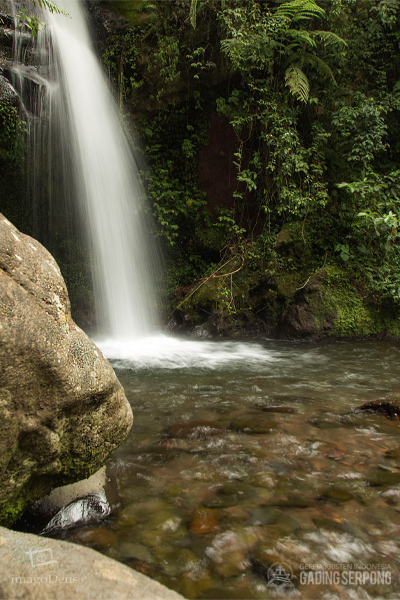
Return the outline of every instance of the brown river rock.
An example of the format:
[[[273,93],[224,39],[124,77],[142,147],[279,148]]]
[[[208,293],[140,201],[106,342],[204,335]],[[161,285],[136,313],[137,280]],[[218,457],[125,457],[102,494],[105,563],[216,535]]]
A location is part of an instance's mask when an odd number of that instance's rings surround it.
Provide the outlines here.
[[[35,240],[19,232],[7,219],[0,215],[0,418],[2,425],[0,435],[0,523],[8,524],[14,521],[31,502],[46,495],[53,488],[85,478],[99,469],[125,438],[132,425],[132,412],[123,390],[111,366],[96,346],[72,320],[67,289],[55,260],[44,247]]]

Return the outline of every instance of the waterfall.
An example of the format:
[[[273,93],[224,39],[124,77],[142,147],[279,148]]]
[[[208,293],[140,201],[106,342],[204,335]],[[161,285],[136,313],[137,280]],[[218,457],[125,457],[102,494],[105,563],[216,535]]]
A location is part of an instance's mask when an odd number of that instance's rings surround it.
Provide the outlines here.
[[[135,159],[121,123],[121,117],[115,100],[92,46],[84,11],[80,0],[62,0],[56,2],[69,16],[45,12],[40,18],[46,20],[46,31],[39,34],[37,53],[48,55],[48,76],[52,81],[48,112],[50,122],[48,129],[58,149],[54,157],[49,149],[47,162],[68,162],[69,166],[57,165],[58,169],[64,170],[64,184],[70,189],[64,195],[75,195],[79,209],[80,220],[88,240],[90,251],[98,333],[114,339],[137,339],[154,331],[158,320],[153,286],[155,265],[157,261],[156,252],[149,239],[148,210]],[[58,210],[58,206],[51,206],[53,212]],[[49,38],[52,51],[48,52]],[[48,45],[45,53],[43,44]]]

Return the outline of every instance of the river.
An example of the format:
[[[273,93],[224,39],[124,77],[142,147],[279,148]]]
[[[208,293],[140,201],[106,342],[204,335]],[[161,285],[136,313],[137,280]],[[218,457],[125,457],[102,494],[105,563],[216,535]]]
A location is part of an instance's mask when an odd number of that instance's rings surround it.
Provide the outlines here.
[[[118,503],[110,517],[101,523],[64,532],[63,538],[96,548],[107,555],[136,568],[192,599],[327,598],[399,598],[400,510],[400,423],[383,415],[354,411],[363,403],[382,398],[393,399],[400,396],[400,348],[395,342],[356,342],[297,343],[274,341],[260,343],[187,341],[159,336],[147,344],[118,348],[106,343],[101,346],[111,360],[136,416],[129,438],[108,463],[108,475]]]

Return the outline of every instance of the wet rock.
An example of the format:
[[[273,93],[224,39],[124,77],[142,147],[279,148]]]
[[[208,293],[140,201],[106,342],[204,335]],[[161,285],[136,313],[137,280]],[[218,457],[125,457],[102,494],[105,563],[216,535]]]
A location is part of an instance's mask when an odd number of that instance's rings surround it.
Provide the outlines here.
[[[217,496],[222,499],[227,498],[228,506],[237,503],[241,503],[245,501],[250,500],[256,496],[256,491],[253,486],[245,482],[237,481],[229,482],[224,484],[217,489]]]
[[[152,556],[150,550],[144,545],[134,541],[127,541],[122,543],[119,547],[119,555],[123,560],[126,564],[129,560],[133,560],[135,559],[147,563],[152,563]]]
[[[189,529],[191,533],[197,534],[208,534],[214,532],[218,528],[220,517],[220,512],[217,510],[209,508],[198,508],[192,513],[191,520],[189,524]]]
[[[400,459],[400,446],[399,448],[393,449],[389,451],[386,452],[385,455],[386,458],[395,459]]]
[[[382,414],[391,419],[400,419],[400,399],[383,399],[366,403],[356,408],[354,412],[368,412],[373,413]]]
[[[250,562],[252,571],[261,578],[268,582],[274,582],[272,589],[276,590],[277,596],[282,598],[286,591],[289,591],[293,590],[293,577],[294,567],[280,556],[269,552],[262,548],[261,547],[253,557],[252,555]],[[276,568],[279,568],[279,574],[277,573]]]
[[[65,530],[72,527],[79,525],[87,524],[98,521],[105,518],[110,514],[111,510],[103,490],[97,493],[72,502],[64,507],[53,517],[42,531],[42,535],[51,535]]]
[[[282,516],[281,511],[275,509],[269,506],[263,506],[252,509],[250,515],[251,523],[256,526],[263,526],[277,523]]]
[[[188,571],[184,571],[182,575],[177,579],[175,589],[186,598],[202,598],[202,592],[207,591],[207,597],[212,598],[222,598],[222,596],[213,593],[211,580],[208,574],[204,572],[199,573],[193,572],[193,566]]]
[[[136,558],[132,558],[124,562],[126,565],[135,570],[145,575],[150,577],[156,575],[156,568],[152,565],[144,561],[140,560]]]
[[[244,523],[248,523],[251,521],[250,514],[249,510],[247,508],[240,506],[228,506],[221,511],[223,516],[222,517],[222,522],[228,524],[229,528],[235,523],[243,524]]]
[[[269,433],[273,430],[278,428],[278,424],[261,414],[250,413],[252,414],[246,414],[237,417],[232,420],[229,426],[231,430],[248,434],[264,434]]]
[[[293,302],[283,315],[278,330],[279,337],[286,339],[318,339],[328,336],[332,330],[337,312],[325,299],[324,282],[327,274],[321,271],[311,276],[306,283],[296,291]]]
[[[27,505],[49,493],[53,488],[85,478],[98,470],[126,437],[132,424],[132,412],[123,390],[111,366],[96,346],[72,320],[67,290],[56,261],[44,247],[32,238],[20,232],[0,214],[0,370],[2,374],[0,393],[0,418],[2,425],[0,436],[0,522],[11,523],[23,512]]]
[[[206,549],[206,554],[211,561],[214,572],[221,577],[225,578],[235,576],[245,571],[248,565],[246,558],[249,551],[254,547],[257,542],[257,538],[254,534],[250,534],[246,531],[238,532],[230,530],[217,535],[210,546]]]
[[[342,427],[342,423],[336,420],[326,419],[320,419],[315,417],[311,417],[311,418],[307,420],[308,423],[315,427],[319,429],[333,429],[337,428]]]
[[[205,420],[196,420],[185,423],[177,423],[165,428],[161,434],[161,437],[166,438],[175,438],[202,439],[206,439],[212,436],[221,434],[225,429],[214,422]]]
[[[314,505],[314,501],[310,499],[306,499],[295,496],[286,498],[279,499],[275,499],[270,502],[270,505],[285,508],[283,507],[290,508],[307,508]]]
[[[98,527],[90,526],[82,529],[73,534],[69,539],[69,541],[96,549],[100,550],[114,546],[116,542],[117,538],[116,534],[112,531],[104,527]]]
[[[350,524],[338,519],[321,518],[313,518],[313,522],[318,529],[326,529],[343,531],[357,536],[357,530]]]
[[[18,95],[16,91],[8,80],[4,76],[0,74],[0,100],[1,104],[7,104],[18,107],[19,101]]]
[[[347,502],[354,499],[354,495],[348,490],[344,488],[340,487],[333,486],[322,491],[321,496],[322,498],[337,502]]]
[[[267,472],[271,472],[276,474],[279,475],[283,475],[288,471],[289,465],[285,463],[278,461],[271,461],[265,464],[265,466]]]
[[[137,539],[143,544],[153,549],[156,548],[160,548],[164,544],[165,540],[165,533],[159,530],[147,531],[149,530],[145,530],[137,532]]]
[[[182,520],[181,517],[171,511],[167,510],[162,510],[152,515],[151,515],[148,521],[148,526],[152,529],[158,529],[165,532],[173,532],[177,530],[181,524]]]
[[[400,483],[400,472],[390,472],[378,471],[368,478],[368,482],[370,486],[375,487],[390,485],[391,486],[396,485]]]
[[[263,411],[264,412],[279,413],[290,414],[295,414],[298,412],[295,408],[287,406],[265,406],[261,404],[257,404],[256,408]]]

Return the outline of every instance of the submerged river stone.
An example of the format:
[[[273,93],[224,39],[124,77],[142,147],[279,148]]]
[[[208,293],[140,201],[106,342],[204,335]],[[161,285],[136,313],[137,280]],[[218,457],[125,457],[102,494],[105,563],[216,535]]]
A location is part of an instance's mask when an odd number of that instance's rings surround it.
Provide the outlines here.
[[[213,421],[201,420],[189,421],[191,422],[177,423],[173,424],[165,428],[161,434],[162,438],[192,439],[197,440],[202,439],[206,439],[212,436],[220,435],[225,429]]]
[[[374,401],[368,402],[355,409],[356,412],[368,412],[382,414],[391,419],[400,419],[400,399],[381,399]]]
[[[122,387],[110,365],[95,345],[72,320],[67,289],[55,260],[37,241],[21,233],[0,214],[0,421],[0,524],[11,524],[29,504],[49,493],[53,488],[85,478],[99,469],[125,438],[131,427],[133,416]]]
[[[247,413],[232,419],[232,420],[228,428],[234,431],[252,434],[265,434],[278,427],[277,423],[260,413]]]

